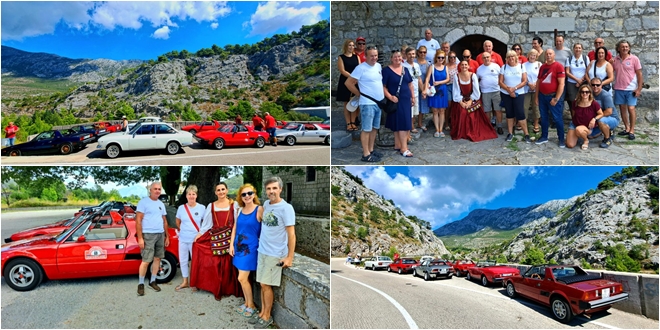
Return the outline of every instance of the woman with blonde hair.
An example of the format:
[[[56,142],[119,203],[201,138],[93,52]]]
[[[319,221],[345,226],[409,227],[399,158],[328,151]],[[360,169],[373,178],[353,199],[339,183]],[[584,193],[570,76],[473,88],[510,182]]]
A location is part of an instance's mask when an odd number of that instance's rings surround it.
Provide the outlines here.
[[[359,117],[359,109],[352,112],[348,111],[347,106],[348,103],[351,99],[351,93],[345,85],[347,79],[355,68],[360,64],[360,60],[358,56],[354,54],[355,43],[352,40],[348,39],[343,43],[342,52],[338,57],[337,64],[340,74],[337,90],[336,100],[344,102],[344,115],[347,125],[347,131],[354,131],[358,130],[356,122]]]
[[[238,270],[238,281],[240,282],[245,299],[245,303],[237,308],[237,312],[246,317],[251,317],[258,312],[255,306],[249,276],[251,271],[256,271],[257,267],[257,263],[259,239],[261,228],[261,221],[263,214],[263,208],[260,204],[255,187],[248,183],[241,186],[238,191],[238,203],[239,207],[238,216],[234,223],[229,254],[233,256],[233,264]]]
[[[435,88],[435,95],[430,97],[429,98],[428,103],[433,113],[433,120],[436,131],[433,137],[445,137],[445,135],[442,131],[445,117],[445,111],[448,106],[448,100],[447,83],[451,80],[445,65],[445,60],[446,56],[445,52],[441,50],[437,50],[434,57],[434,64],[428,71],[426,76],[425,85],[429,85]]]
[[[202,221],[202,218],[205,213],[205,207],[196,202],[198,189],[195,185],[191,185],[186,188],[186,197],[188,202],[178,207],[176,215],[176,222],[178,230],[179,244],[179,261],[183,280],[181,284],[174,289],[178,292],[182,289],[189,287],[189,259],[192,255],[192,251],[193,243],[202,235],[199,227]]]
[[[578,95],[575,101],[573,102],[571,111],[572,119],[569,125],[569,129],[566,140],[566,147],[571,148],[575,147],[579,138],[583,140],[584,142],[581,147],[582,150],[587,150],[589,142],[588,135],[592,133],[593,128],[597,125],[598,120],[603,117],[603,112],[599,103],[594,99],[593,92],[588,84],[579,86]]]
[[[424,83],[422,80],[423,85],[419,92],[419,108],[418,125],[424,132],[427,131],[426,124],[423,122],[425,114],[429,114],[429,109],[427,95],[427,89],[429,85]],[[421,76],[425,78],[427,74],[428,69],[433,65],[426,60],[427,47],[421,45],[417,50],[417,57],[416,61],[420,68]]]

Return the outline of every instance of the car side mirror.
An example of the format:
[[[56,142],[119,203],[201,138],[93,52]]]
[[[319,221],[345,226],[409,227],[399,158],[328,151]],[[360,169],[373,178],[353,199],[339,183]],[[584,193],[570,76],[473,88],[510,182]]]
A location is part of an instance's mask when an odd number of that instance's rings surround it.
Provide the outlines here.
[[[76,241],[77,242],[79,243],[86,242],[86,239],[84,235],[81,235],[81,237],[80,235]]]

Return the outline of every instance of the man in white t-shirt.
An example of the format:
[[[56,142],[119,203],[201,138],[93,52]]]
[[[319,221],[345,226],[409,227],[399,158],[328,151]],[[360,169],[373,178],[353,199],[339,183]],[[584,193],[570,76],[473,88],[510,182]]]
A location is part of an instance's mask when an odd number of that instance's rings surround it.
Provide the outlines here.
[[[431,29],[425,29],[425,39],[421,39],[418,43],[416,49],[418,49],[422,46],[425,46],[427,49],[426,58],[429,63],[433,63],[434,58],[437,50],[442,48],[441,47],[438,41],[432,38],[433,36]]]
[[[381,65],[377,63],[378,57],[378,51],[376,47],[368,46],[366,52],[366,61],[358,65],[347,79],[345,84],[351,93],[360,96],[359,101],[362,131],[360,136],[363,153],[361,160],[367,162],[378,162],[383,155],[374,151],[374,147],[378,129],[380,128],[381,116],[381,110],[374,100],[379,101],[384,99],[384,95],[382,79],[382,70]],[[373,99],[365,97],[366,94]],[[359,90],[356,86],[357,83]]]
[[[150,185],[149,192],[149,197],[141,199],[138,203],[136,210],[136,228],[138,244],[141,250],[142,260],[139,269],[139,283],[137,292],[138,296],[144,296],[144,280],[149,264],[153,261],[149,286],[158,293],[161,289],[156,283],[156,276],[158,273],[160,265],[160,260],[165,257],[165,247],[169,245],[168,225],[166,217],[166,210],[165,206],[159,199],[162,188],[161,182],[155,182]]]
[[[484,63],[476,69],[476,73],[479,80],[479,85],[481,92],[484,111],[488,114],[492,121],[494,114],[496,127],[499,135],[503,135],[504,131],[503,128],[501,107],[500,106],[501,101],[499,81],[500,66],[497,64],[491,61],[491,53],[484,52],[482,56]]]
[[[253,318],[248,322],[257,328],[266,328],[273,323],[272,310],[274,297],[272,286],[280,286],[281,280],[282,268],[291,267],[293,263],[296,240],[295,231],[295,212],[292,206],[280,197],[282,191],[283,183],[279,177],[271,177],[265,181],[265,189],[268,199],[263,205],[264,211],[261,223],[261,233],[259,238],[258,257],[256,276],[256,280],[261,286],[261,295],[262,309],[258,316]]]
[[[416,51],[413,47],[408,47],[405,51],[406,61],[402,62],[402,65],[407,68],[413,79],[413,96],[415,100],[411,110],[412,119],[411,133],[418,133],[415,127],[415,123],[414,118],[419,115],[419,92],[420,88],[423,88],[423,85],[421,77],[421,69],[418,63],[413,60],[416,58]]]

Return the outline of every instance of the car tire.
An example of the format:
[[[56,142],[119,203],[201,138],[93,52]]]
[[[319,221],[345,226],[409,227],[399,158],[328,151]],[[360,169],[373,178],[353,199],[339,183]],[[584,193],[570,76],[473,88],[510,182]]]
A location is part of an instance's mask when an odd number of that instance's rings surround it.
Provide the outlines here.
[[[35,289],[41,282],[43,278],[43,273],[39,264],[31,259],[23,258],[10,260],[4,267],[4,277],[8,286],[17,291],[29,291]]]
[[[461,273],[460,270],[456,270],[456,275],[457,277],[461,277]]]
[[[166,146],[166,150],[168,154],[173,155],[177,154],[180,150],[181,148],[178,142],[172,141],[170,141]]]
[[[387,272],[391,272],[391,267],[388,266],[387,268]]]
[[[424,279],[425,281],[429,281],[430,279],[430,277],[427,271],[426,273],[425,271],[424,275]]]
[[[573,318],[573,313],[570,306],[563,298],[559,297],[553,297],[550,303],[550,307],[554,318],[563,323],[569,323]]]
[[[326,136],[325,141],[324,139],[324,144],[329,145],[330,145],[330,136]]]
[[[107,146],[106,150],[106,154],[109,158],[113,159],[118,157],[121,153],[121,148],[116,144],[111,144]]]
[[[506,286],[506,292],[509,297],[512,298],[516,297],[517,294],[514,285],[510,282],[508,282]]]
[[[194,129],[191,129],[189,132],[193,135],[194,135],[198,132]]]
[[[216,138],[213,142],[213,146],[218,150],[224,149],[223,148],[225,144],[225,141],[221,138]]]
[[[398,274],[401,275],[402,274],[402,270],[400,267],[398,270]]]
[[[67,143],[60,145],[59,150],[61,155],[66,155],[70,154],[73,150],[73,145],[72,147],[71,143]]]
[[[487,277],[482,275],[481,280],[481,282],[482,286],[487,287],[489,283],[487,278],[485,278]]]
[[[372,264],[372,268],[371,266],[372,271],[375,271],[376,269],[375,264]]]
[[[21,151],[17,149],[12,149],[14,150],[10,150],[8,154],[10,157],[15,156],[21,156]]]
[[[296,139],[295,137],[290,135],[285,138],[285,143],[290,146],[291,146],[295,145],[296,141]]]
[[[449,273],[447,276],[448,279],[451,279],[453,275],[452,273]]]
[[[167,283],[173,280],[176,275],[177,271],[177,260],[175,256],[170,253],[166,253],[165,258],[161,259],[161,263],[159,272],[156,276],[156,283]],[[150,263],[147,271],[146,278],[150,278],[151,276],[152,263]]]
[[[472,280],[472,279],[471,275],[468,271],[466,275],[467,280]]]
[[[265,139],[262,137],[258,137],[255,143],[255,146],[258,148],[263,148],[265,145]]]

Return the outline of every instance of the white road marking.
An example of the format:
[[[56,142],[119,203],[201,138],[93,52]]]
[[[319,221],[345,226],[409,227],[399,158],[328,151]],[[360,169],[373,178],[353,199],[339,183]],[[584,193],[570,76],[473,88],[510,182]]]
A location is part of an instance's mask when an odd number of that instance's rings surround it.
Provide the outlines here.
[[[393,298],[382,291],[373,287],[358,281],[336,274],[331,275],[336,276],[342,278],[346,280],[351,281],[366,287],[376,292],[384,297],[397,308],[404,318],[411,329],[419,329],[416,323],[406,309]]]

